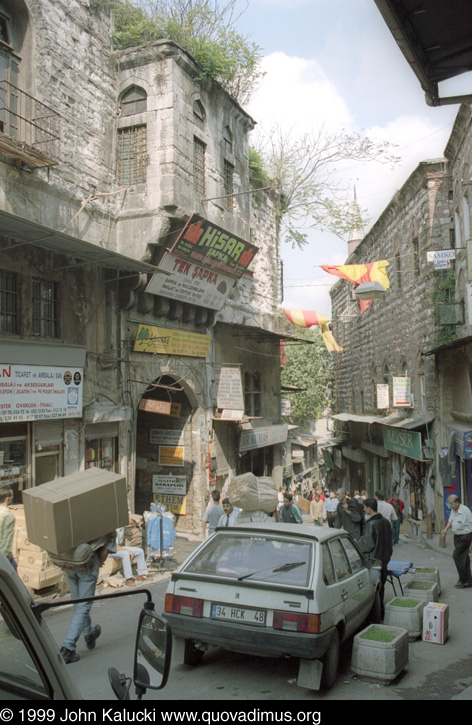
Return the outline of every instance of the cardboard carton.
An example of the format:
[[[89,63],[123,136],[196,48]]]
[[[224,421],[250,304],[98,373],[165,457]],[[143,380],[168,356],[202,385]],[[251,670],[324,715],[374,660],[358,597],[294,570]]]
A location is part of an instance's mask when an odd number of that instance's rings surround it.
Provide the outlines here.
[[[423,641],[440,644],[444,644],[447,640],[448,630],[449,604],[431,602],[425,606],[423,613]]]
[[[82,544],[102,536],[128,523],[128,509],[126,479],[120,475],[94,467],[34,488],[23,491],[23,500],[28,540],[49,552],[58,555]]]
[[[55,585],[62,578],[62,572],[58,567],[50,566],[43,570],[35,569],[26,569],[18,570],[18,575],[25,585],[30,588],[36,590]]]

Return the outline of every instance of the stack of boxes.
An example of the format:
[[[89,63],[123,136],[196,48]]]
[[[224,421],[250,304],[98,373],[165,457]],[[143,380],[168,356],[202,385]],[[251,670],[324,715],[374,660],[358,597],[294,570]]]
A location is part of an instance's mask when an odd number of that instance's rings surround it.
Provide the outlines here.
[[[27,587],[34,590],[39,590],[51,586],[58,585],[64,578],[63,572],[57,567],[53,565],[47,552],[31,542],[28,538],[23,505],[9,507],[15,517],[15,526],[12,550],[13,555],[18,565],[18,575]]]

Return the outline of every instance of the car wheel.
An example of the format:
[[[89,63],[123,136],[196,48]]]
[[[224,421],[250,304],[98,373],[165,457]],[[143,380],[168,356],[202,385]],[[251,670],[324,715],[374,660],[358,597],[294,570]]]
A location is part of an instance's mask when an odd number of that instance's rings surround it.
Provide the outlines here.
[[[186,639],[184,643],[184,656],[183,661],[185,665],[189,665],[194,666],[200,664],[204,654],[204,651],[196,647],[194,641],[190,639]]]
[[[376,590],[374,601],[368,617],[368,624],[380,624],[382,620],[382,609],[381,604],[380,595],[378,590]]]
[[[336,628],[324,656],[320,659],[323,665],[323,669],[321,679],[321,687],[328,689],[334,686],[337,678],[339,661],[339,652],[340,648],[339,633]]]

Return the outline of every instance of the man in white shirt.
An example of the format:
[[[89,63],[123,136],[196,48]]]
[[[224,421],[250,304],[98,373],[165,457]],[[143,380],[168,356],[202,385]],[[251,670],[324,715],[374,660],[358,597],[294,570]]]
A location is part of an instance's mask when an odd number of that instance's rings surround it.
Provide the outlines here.
[[[457,495],[450,495],[448,501],[451,511],[448,522],[445,528],[441,531],[441,535],[445,536],[450,527],[454,534],[454,550],[453,557],[459,577],[459,580],[455,586],[457,588],[467,588],[472,587],[472,578],[469,551],[472,540],[472,511],[466,506],[461,504]]]
[[[232,526],[236,524],[239,513],[241,509],[237,508],[234,508],[229,498],[225,498],[222,503],[224,512],[221,516],[218,522],[218,527],[223,527]]]
[[[219,521],[224,512],[223,506],[220,503],[220,492],[214,489],[211,493],[211,500],[208,505],[203,517],[203,522],[208,523],[209,528],[208,531],[208,536],[213,534]]]
[[[386,518],[391,524],[397,520],[397,515],[394,509],[394,507],[385,500],[385,494],[381,491],[376,491],[374,497],[377,501],[377,512]]]

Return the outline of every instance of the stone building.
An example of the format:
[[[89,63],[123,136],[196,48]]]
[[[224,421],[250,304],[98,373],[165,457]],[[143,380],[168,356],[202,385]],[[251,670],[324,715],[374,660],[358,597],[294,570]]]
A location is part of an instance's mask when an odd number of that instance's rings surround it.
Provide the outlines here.
[[[252,192],[248,163],[248,135],[255,122],[219,85],[200,84],[198,64],[183,50],[168,40],[118,52],[111,45],[113,17],[107,5],[85,0],[0,0],[0,334],[2,349],[0,388],[0,479],[22,489],[95,464],[121,472],[127,476],[130,507],[142,513],[156,497],[177,514],[177,528],[198,532],[209,488],[221,488],[232,475],[247,470],[272,476],[281,484],[287,426],[280,423],[280,336],[277,318],[278,235],[275,211],[278,199],[270,192]]]
[[[382,489],[389,497],[394,490],[399,492],[413,518],[421,518],[431,513],[431,520],[441,518],[435,482],[437,465],[434,440],[437,423],[438,380],[434,357],[428,354],[444,333],[438,322],[435,303],[439,288],[448,280],[448,271],[436,270],[428,258],[427,252],[451,248],[451,221],[448,167],[445,158],[419,164],[370,230],[352,251],[345,264],[355,265],[387,260],[390,288],[361,313],[352,283],[341,279],[332,287],[333,329],[335,337],[345,350],[335,358],[336,435],[345,439],[338,447],[333,459],[337,468],[337,481],[351,490],[367,490],[370,496]]]

